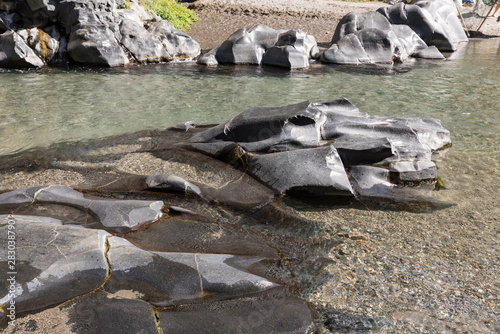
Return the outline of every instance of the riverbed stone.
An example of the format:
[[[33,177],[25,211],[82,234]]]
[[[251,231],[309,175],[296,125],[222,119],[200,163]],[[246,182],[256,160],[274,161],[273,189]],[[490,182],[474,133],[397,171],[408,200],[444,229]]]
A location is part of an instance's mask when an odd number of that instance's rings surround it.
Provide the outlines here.
[[[68,325],[71,326],[72,332],[80,334],[105,333],[157,333],[157,321],[154,311],[150,305],[143,301],[136,299],[138,292],[124,290],[111,294],[100,290],[94,293],[83,296],[64,305],[59,309],[68,315]]]
[[[109,239],[110,248],[108,255],[112,272],[112,278],[108,285],[108,289],[115,290],[134,290],[144,295],[144,299],[153,304],[162,307],[185,303],[189,301],[201,300],[205,301],[211,298],[233,298],[240,295],[247,295],[272,288],[278,285],[264,278],[251,274],[246,271],[249,265],[259,261],[259,258],[243,257],[225,254],[176,253],[170,252],[151,252],[140,249],[125,239],[114,237]]]
[[[164,203],[160,201],[120,200],[111,200],[96,198],[86,198],[83,194],[65,186],[45,186],[39,187],[27,188],[0,194],[0,210],[11,210],[32,204],[36,207],[38,205],[57,205],[75,208],[86,215],[90,214],[95,215],[102,226],[108,229],[116,231],[125,232],[132,230],[144,224],[153,222],[161,218],[163,214],[161,210]]]
[[[220,302],[210,306],[204,305],[189,305],[176,308],[173,312],[159,312],[160,326],[165,333],[226,333],[253,333],[258,334],[281,333],[314,333],[317,329],[312,319],[311,310],[305,302],[290,296],[285,296],[280,298],[272,299],[256,298],[241,300],[231,300]]]
[[[101,230],[93,230],[71,225],[61,225],[60,221],[51,218],[27,217],[12,215],[4,218],[0,221],[0,228],[3,238],[7,239],[8,226],[14,226],[16,249],[16,277],[15,292],[16,312],[21,312],[37,310],[61,303],[75,297],[95,290],[102,284],[109,273],[105,255],[106,249],[106,240],[111,234]],[[3,279],[0,283],[3,293],[8,291],[7,281]],[[9,294],[4,294],[0,300],[0,305],[9,302]],[[7,243],[5,239],[1,244],[1,253],[7,254]],[[7,256],[2,256],[3,267],[7,268]]]
[[[192,183],[187,181],[184,179],[175,175],[169,174],[156,174],[148,177],[145,181],[147,185],[148,189],[159,190],[169,192],[175,192],[192,195],[201,196],[201,192],[200,188]]]
[[[142,249],[152,251],[187,253],[215,253],[230,254],[244,256],[251,256],[276,260],[278,256],[276,250],[268,245],[262,235],[248,228],[235,226],[234,224],[225,224],[220,222],[203,220],[198,217],[190,217],[174,209],[177,216],[164,220],[145,229],[140,230],[126,236],[125,238]],[[173,210],[170,210],[171,215]]]
[[[381,187],[372,187],[376,179],[391,188],[394,184],[409,186],[415,186],[421,183],[434,183],[437,177],[435,165],[432,160],[435,153],[451,144],[449,131],[443,128],[439,120],[432,118],[371,116],[359,110],[347,100],[343,98],[331,101],[314,103],[307,101],[287,106],[271,108],[252,108],[226,122],[193,135],[190,140],[193,148],[208,155],[215,157],[245,171],[277,193],[311,193],[325,195],[352,195],[383,197],[386,191],[375,196],[376,191]],[[360,175],[355,181],[363,186],[351,187],[353,176]],[[404,197],[404,190],[398,191],[398,196]],[[368,183],[374,191],[366,191]],[[383,180],[390,175],[392,180]],[[375,169],[362,169],[370,166]]]
[[[20,35],[13,31],[8,31],[0,35],[0,67],[13,68],[29,68],[40,67],[44,65],[44,63],[40,58],[24,41]]]

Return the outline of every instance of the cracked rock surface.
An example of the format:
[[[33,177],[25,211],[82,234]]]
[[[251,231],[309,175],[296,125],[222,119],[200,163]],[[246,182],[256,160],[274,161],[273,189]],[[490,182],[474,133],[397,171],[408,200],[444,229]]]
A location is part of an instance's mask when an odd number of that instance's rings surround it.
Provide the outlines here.
[[[436,181],[436,167],[432,159],[436,152],[450,143],[449,134],[436,119],[371,117],[344,99],[325,102],[305,102],[277,108],[253,108],[220,125],[179,127],[141,132],[81,143],[66,143],[38,152],[22,154],[2,161],[1,175],[26,168],[26,161],[30,162],[30,170],[44,169],[51,175],[74,175],[80,184],[50,184],[18,189],[2,189],[0,196],[0,232],[5,238],[14,228],[17,242],[16,282],[13,289],[18,317],[31,317],[36,325],[42,326],[48,314],[70,333],[94,333],[98,327],[109,333],[137,330],[187,333],[200,332],[309,333],[317,331],[318,318],[299,292],[311,287],[311,276],[317,285],[329,279],[324,269],[331,263],[330,250],[345,243],[340,236],[316,237],[317,229],[325,223],[295,214],[284,201],[309,199],[308,194],[323,195],[323,200],[353,203],[361,198],[374,200],[421,201],[412,192],[432,189]],[[5,293],[0,296],[0,326],[7,330],[7,306],[13,296]],[[7,265],[8,243],[1,241],[1,265]],[[201,167],[205,172],[192,180],[192,169]],[[9,292],[9,282],[2,281],[0,288]],[[124,157],[136,164],[123,165]],[[165,174],[172,166],[177,174]]]

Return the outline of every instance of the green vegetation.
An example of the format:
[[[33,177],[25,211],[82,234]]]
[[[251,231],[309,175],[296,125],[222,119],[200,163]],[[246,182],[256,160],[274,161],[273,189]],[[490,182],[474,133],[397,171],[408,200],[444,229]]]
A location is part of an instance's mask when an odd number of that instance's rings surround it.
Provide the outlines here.
[[[132,7],[132,3],[130,1],[126,1],[120,5],[119,8],[122,9],[131,9]]]
[[[197,15],[191,10],[176,1],[172,0],[139,0],[140,3],[145,9],[154,11],[155,13],[163,19],[171,23],[178,29],[185,30],[189,29],[192,24],[198,20]]]

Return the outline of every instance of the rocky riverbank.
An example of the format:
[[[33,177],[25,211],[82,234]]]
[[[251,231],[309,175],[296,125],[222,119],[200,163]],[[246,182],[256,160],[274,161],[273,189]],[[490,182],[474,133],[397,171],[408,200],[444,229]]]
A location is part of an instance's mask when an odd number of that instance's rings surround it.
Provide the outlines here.
[[[219,45],[233,32],[242,27],[248,28],[258,24],[264,24],[276,29],[300,29],[314,36],[319,44],[326,47],[330,44],[337,25],[344,16],[351,12],[358,13],[364,13],[374,11],[380,8],[390,6],[386,3],[374,1],[362,2],[337,1],[333,0],[292,1],[284,0],[262,1],[252,1],[234,0],[230,1],[218,0],[198,0],[189,6],[195,9],[200,19],[191,29],[188,33],[201,44],[202,49],[210,49]],[[487,37],[500,38],[500,24],[497,19],[489,16],[480,31]],[[480,19],[472,15],[467,15],[472,9],[462,6],[461,11],[465,16],[466,23],[469,29],[475,30],[480,23]]]

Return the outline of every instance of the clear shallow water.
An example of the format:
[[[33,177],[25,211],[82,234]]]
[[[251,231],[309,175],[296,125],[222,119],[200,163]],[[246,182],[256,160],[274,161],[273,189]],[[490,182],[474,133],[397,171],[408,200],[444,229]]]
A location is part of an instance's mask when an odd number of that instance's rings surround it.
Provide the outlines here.
[[[210,69],[191,64],[153,65],[123,69],[99,70],[77,70],[45,69],[25,72],[0,70],[0,156],[64,141],[75,141],[133,132],[145,129],[162,128],[189,120],[198,124],[219,123],[249,108],[257,106],[281,106],[306,100],[325,101],[345,96],[362,111],[375,115],[402,116],[430,116],[440,118],[444,126],[451,131],[454,144],[463,148],[494,147],[499,143],[500,123],[500,39],[472,41],[456,52],[446,62],[418,62],[414,67],[393,72],[379,71],[368,73],[354,69],[316,65],[306,71],[290,72],[274,69],[261,69],[253,67]]]

